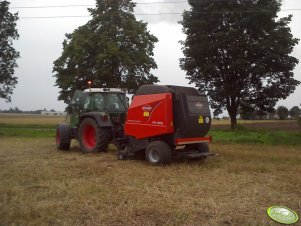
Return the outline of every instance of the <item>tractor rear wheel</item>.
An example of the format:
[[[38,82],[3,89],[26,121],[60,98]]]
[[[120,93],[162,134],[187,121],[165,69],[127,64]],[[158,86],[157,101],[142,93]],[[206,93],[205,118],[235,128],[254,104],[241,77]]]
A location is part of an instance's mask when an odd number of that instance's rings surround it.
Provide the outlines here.
[[[150,164],[154,165],[163,164],[167,164],[171,162],[172,158],[172,154],[171,149],[168,144],[162,141],[152,141],[147,147],[145,152],[146,158]]]
[[[99,127],[95,120],[91,118],[86,118],[81,122],[79,130],[79,140],[81,148],[84,152],[89,152],[106,151],[108,145],[111,139],[111,136],[112,132],[110,128],[103,127]]]
[[[69,124],[61,123],[63,124],[59,124],[56,129],[56,145],[58,150],[68,150],[70,149],[71,137],[71,128]]]

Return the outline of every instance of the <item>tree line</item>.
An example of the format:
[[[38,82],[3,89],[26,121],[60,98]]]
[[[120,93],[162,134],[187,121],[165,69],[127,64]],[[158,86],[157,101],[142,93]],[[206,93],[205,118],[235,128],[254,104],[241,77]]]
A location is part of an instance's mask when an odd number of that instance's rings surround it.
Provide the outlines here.
[[[16,114],[39,114],[39,115],[43,112],[48,110],[44,108],[43,110],[39,109],[40,110],[36,110],[24,111],[22,110],[17,107],[11,107],[7,110],[1,110],[0,108],[0,113]],[[56,112],[56,110],[52,109],[50,110],[48,111],[50,112]]]
[[[239,114],[241,119],[247,120],[262,119],[277,119],[284,120],[289,118],[299,120],[301,116],[301,109],[297,106],[293,106],[293,107],[289,109],[285,106],[282,106],[282,105],[277,107],[277,108],[270,111],[269,112],[258,109],[251,108],[247,109],[239,109]]]
[[[289,25],[292,19],[292,15],[281,18],[277,17],[281,7],[281,0],[252,0],[236,1],[187,0],[192,9],[183,12],[181,23],[186,39],[181,42],[184,56],[179,62],[181,69],[185,71],[190,83],[195,85],[200,92],[209,96],[211,106],[216,117],[226,109],[230,117],[232,130],[237,127],[237,115],[241,112],[255,111],[272,113],[278,100],[284,99],[291,94],[300,83],[294,77],[293,71],[299,60],[290,55],[299,40],[293,37]],[[88,81],[93,81],[92,86],[97,87],[119,87],[126,88],[129,93],[134,93],[142,84],[151,84],[159,82],[159,78],[153,75],[152,70],[157,68],[153,52],[155,43],[159,40],[147,30],[147,23],[137,20],[133,14],[136,4],[131,0],[96,0],[96,7],[89,9],[92,19],[66,36],[63,45],[62,55],[54,62],[53,73],[60,91],[58,99],[69,104],[76,89],[82,90],[87,87]],[[16,79],[13,75],[16,60],[19,54],[11,48],[12,40],[19,38],[15,27],[18,16],[8,12],[8,1],[0,1],[0,22],[1,26],[0,49],[4,43],[9,43],[4,52],[12,52],[8,61],[6,55],[0,55],[0,66],[6,65],[6,61],[10,63],[9,71],[0,73],[0,97],[9,101],[12,90],[16,83]]]
[[[254,109],[249,111],[244,111],[240,109],[239,112],[240,118],[245,120],[264,119],[278,119],[283,120],[288,119],[289,116],[291,118],[289,119],[294,119],[299,120],[301,116],[301,109],[297,106],[295,106],[290,109],[284,106],[280,106],[270,112],[266,112]],[[7,110],[1,110],[0,108],[0,113],[4,113],[23,114],[41,114],[44,110],[44,112],[48,110],[46,109],[40,110],[36,110],[24,111],[20,109],[17,107],[11,107]],[[51,112],[56,112],[56,110],[52,109],[48,111]],[[271,116],[269,117],[266,116]]]

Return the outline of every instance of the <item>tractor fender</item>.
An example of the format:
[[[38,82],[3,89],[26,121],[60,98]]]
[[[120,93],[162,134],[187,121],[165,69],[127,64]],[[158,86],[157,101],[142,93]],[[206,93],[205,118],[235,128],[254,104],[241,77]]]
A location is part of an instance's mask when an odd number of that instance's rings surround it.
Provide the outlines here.
[[[80,116],[79,124],[86,118],[90,118],[94,119],[97,123],[99,127],[113,127],[113,125],[109,116],[108,115],[105,119],[104,117],[104,113],[96,112],[88,112],[90,113],[85,113]]]

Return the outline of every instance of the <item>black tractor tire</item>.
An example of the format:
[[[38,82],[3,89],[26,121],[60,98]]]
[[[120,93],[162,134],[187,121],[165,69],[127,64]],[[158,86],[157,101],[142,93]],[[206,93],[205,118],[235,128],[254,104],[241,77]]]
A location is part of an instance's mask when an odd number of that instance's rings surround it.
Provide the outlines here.
[[[110,127],[100,127],[94,119],[90,118],[85,118],[81,123],[79,129],[79,141],[81,148],[83,152],[97,152],[101,151],[103,152],[107,150],[108,145],[110,142],[112,138],[112,131]]]
[[[56,131],[56,145],[58,150],[68,150],[70,149],[71,137],[71,128],[69,124],[61,123],[57,126]]]
[[[167,143],[163,141],[152,141],[147,147],[145,153],[146,158],[150,164],[155,165],[164,164],[168,164],[171,162],[172,158],[172,153],[171,149]]]

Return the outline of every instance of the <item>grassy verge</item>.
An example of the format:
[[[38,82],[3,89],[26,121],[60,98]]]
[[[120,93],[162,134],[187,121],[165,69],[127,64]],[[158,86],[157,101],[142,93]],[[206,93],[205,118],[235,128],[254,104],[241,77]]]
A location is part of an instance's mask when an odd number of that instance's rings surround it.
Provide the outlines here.
[[[238,144],[255,144],[276,145],[301,145],[301,133],[299,132],[276,131],[247,130],[230,131],[218,130],[212,130],[208,133],[213,137],[214,142],[221,143],[229,143],[229,144],[233,143]]]
[[[301,145],[301,133],[295,131],[291,132],[287,131],[274,131],[255,129],[248,129],[241,127],[236,131],[224,130],[212,129],[209,133],[213,138],[213,143],[243,144],[254,144],[277,145]],[[23,124],[6,124],[2,123],[0,126],[0,137],[42,137],[40,138],[55,137],[55,130],[56,126],[51,124],[33,124],[29,125]]]
[[[55,135],[55,130],[56,126],[52,125],[34,125],[36,124],[28,125],[6,124],[2,123],[1,123],[0,126],[0,137],[54,137]]]

